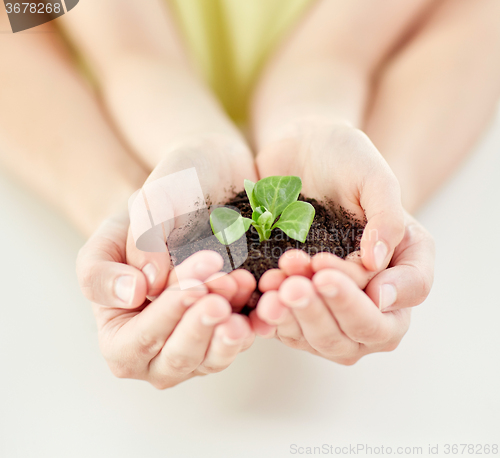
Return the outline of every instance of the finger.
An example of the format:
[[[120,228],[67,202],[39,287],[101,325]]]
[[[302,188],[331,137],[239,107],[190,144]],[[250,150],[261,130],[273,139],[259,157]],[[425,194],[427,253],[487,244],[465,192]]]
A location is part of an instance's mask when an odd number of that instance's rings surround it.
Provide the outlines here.
[[[171,285],[179,282],[179,280],[195,278],[203,282],[207,280],[212,275],[218,272],[222,269],[224,261],[218,253],[208,250],[204,250],[193,254],[173,269],[170,275],[169,274],[167,285]]]
[[[267,324],[276,325],[276,335],[281,341],[294,348],[301,346],[305,343],[305,339],[299,326],[295,318],[289,309],[279,299],[278,291],[268,291],[260,299],[256,309],[258,317]]]
[[[239,312],[248,302],[252,294],[256,289],[256,281],[254,276],[248,271],[244,269],[236,269],[229,274],[230,277],[236,281],[237,287],[236,293],[235,293],[230,301],[234,311]]]
[[[241,315],[232,314],[228,320],[216,327],[207,353],[205,358],[198,368],[197,371],[203,374],[214,373],[222,371],[230,365],[241,351],[245,340],[248,336],[252,334],[251,330],[248,324]]]
[[[220,323],[224,322],[231,316],[231,306],[224,298],[214,294],[207,294],[186,311],[159,354],[150,361],[150,373],[153,378],[158,378],[187,375],[195,370],[201,363],[205,357],[215,326]]]
[[[208,277],[205,283],[211,293],[217,294],[224,298],[230,302],[236,293],[238,288],[238,286],[234,278],[224,272],[217,272]]]
[[[270,325],[275,325],[282,324],[291,314],[288,308],[279,301],[278,291],[270,291],[263,294],[260,299],[255,310],[257,317],[264,322]]]
[[[311,281],[301,276],[293,276],[286,279],[281,286],[278,293],[280,301],[291,309],[300,327],[305,338],[310,345],[321,354],[333,356],[349,356],[356,353],[359,348],[359,344],[355,343],[342,332],[334,318],[320,296],[316,292],[314,287]]]
[[[383,169],[378,173],[370,174],[361,191],[360,203],[366,214],[367,222],[360,244],[363,264],[368,270],[379,271],[387,266],[397,245],[401,242],[404,234],[404,220],[399,183],[387,164],[384,162]]]
[[[170,268],[170,258],[166,245],[163,240],[160,244],[165,251],[159,252],[151,252],[143,251],[138,249],[132,235],[130,230],[127,239],[127,263],[142,271],[147,280],[148,289],[147,294],[150,298],[159,295],[165,289]]]
[[[114,341],[115,347],[120,348],[122,355],[127,355],[127,359],[134,361],[140,360],[148,362],[159,353],[185,313],[191,306],[208,293],[207,287],[196,280],[193,280],[193,285],[191,289],[180,290],[177,285],[171,286],[133,318],[120,328],[120,337]]]
[[[368,284],[365,292],[382,311],[390,311],[415,306],[423,302],[429,294],[433,282],[435,249],[433,239],[425,229],[415,221],[407,225],[403,241],[397,248],[389,269],[383,271],[374,277]]]
[[[252,293],[255,289],[256,282],[255,279],[251,273],[240,268],[238,271],[232,271],[229,275],[223,272],[219,272],[212,275],[205,281],[205,283],[211,293],[218,294],[230,302],[235,312],[239,312],[248,301]]]
[[[259,290],[263,293],[273,290],[277,290],[281,284],[287,277],[284,271],[280,269],[270,269],[263,274],[260,279],[258,284]]]
[[[275,337],[276,333],[276,326],[271,325],[265,322],[259,318],[256,310],[255,309],[250,312],[249,317],[251,325],[253,329],[257,335],[263,338],[271,338]]]
[[[320,253],[314,256],[311,261],[311,266],[314,273],[315,273],[323,269],[335,269],[341,271],[354,280],[359,288],[364,289],[370,280],[376,273],[367,270],[363,265],[360,257],[356,256],[349,257],[345,260],[331,253],[323,252],[325,253]]]
[[[242,345],[241,352],[245,351],[249,348],[250,348],[253,343],[255,339],[255,331],[253,330],[251,322],[249,317],[247,316],[241,315],[237,315],[239,316],[244,319],[244,320],[247,324],[247,325],[250,330],[250,332],[244,340]]]
[[[280,257],[278,265],[281,270],[288,276],[297,275],[301,275],[311,279],[313,272],[311,265],[311,259],[309,255],[302,250],[292,249],[293,250],[288,250]]]
[[[128,227],[128,218],[125,213],[108,219],[104,222],[79,251],[77,259],[77,274],[80,286],[84,294],[90,301],[104,306],[120,308],[137,308],[145,301],[147,292],[146,276],[139,270],[126,264],[126,243]]]
[[[399,321],[389,314],[383,314],[363,291],[358,288],[354,281],[341,272],[330,269],[324,269],[313,276],[313,282],[316,289],[330,309],[342,331],[353,341],[365,344],[383,344],[388,342],[398,333]]]

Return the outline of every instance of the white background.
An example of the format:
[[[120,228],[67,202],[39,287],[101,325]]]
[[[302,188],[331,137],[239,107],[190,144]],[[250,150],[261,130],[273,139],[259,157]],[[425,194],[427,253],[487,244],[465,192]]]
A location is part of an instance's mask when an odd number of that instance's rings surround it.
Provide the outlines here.
[[[306,446],[365,444],[376,446],[422,446],[426,455],[429,444],[439,444],[441,456],[447,443],[500,443],[500,301],[497,294],[500,281],[500,113],[489,131],[462,168],[418,216],[437,241],[436,283],[427,302],[414,310],[411,329],[396,352],[368,356],[352,367],[344,367],[284,347],[278,342],[260,340],[223,373],[187,382],[167,391],[157,391],[144,382],[114,379],[98,350],[95,324],[87,301],[81,296],[74,273],[75,256],[84,241],[55,213],[4,174],[0,175],[0,372],[0,458],[229,457],[290,457],[291,445]]]

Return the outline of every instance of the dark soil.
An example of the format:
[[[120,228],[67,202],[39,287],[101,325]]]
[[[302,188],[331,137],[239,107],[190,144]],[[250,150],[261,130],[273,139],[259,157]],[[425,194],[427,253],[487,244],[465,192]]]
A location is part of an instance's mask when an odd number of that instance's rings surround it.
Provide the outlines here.
[[[223,271],[230,272],[233,268],[234,260],[247,258],[239,267],[250,271],[258,281],[265,271],[278,267],[278,260],[283,253],[290,249],[300,249],[312,256],[320,252],[330,252],[344,259],[349,254],[358,250],[365,223],[354,219],[352,215],[341,207],[335,209],[326,207],[313,199],[305,198],[301,195],[298,200],[310,202],[314,206],[316,213],[305,244],[290,238],[279,229],[274,229],[269,240],[260,243],[257,231],[251,226],[246,235],[246,248],[242,239],[228,246],[223,245],[214,237],[208,222],[202,230],[194,239],[176,242],[177,248],[169,247],[175,266],[195,252],[204,249],[209,249],[220,253],[225,260]],[[243,190],[224,205],[231,207],[237,207],[244,217],[252,218],[252,210],[245,192]],[[256,304],[261,294],[257,289],[247,306],[242,313],[248,313]]]

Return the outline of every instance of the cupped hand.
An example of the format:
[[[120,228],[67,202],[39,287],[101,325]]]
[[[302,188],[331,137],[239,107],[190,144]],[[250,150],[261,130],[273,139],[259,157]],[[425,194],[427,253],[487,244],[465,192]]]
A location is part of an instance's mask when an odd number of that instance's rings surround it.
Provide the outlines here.
[[[126,264],[126,244],[129,222],[126,215],[106,220],[80,251],[77,262],[77,273],[82,290],[88,299],[92,301],[97,323],[100,346],[103,354],[113,373],[119,377],[146,380],[159,389],[171,387],[194,376],[220,371],[230,365],[238,353],[248,348],[253,343],[254,333],[247,318],[232,312],[233,308],[241,308],[248,300],[255,287],[255,279],[247,272],[238,269],[227,275],[218,273],[223,263],[218,253],[204,251],[197,253],[184,261],[167,277],[165,290],[150,303],[146,298],[148,284],[145,274],[135,267]],[[180,289],[176,278],[179,273],[193,285],[186,289]]]
[[[197,202],[201,207],[191,207],[200,208],[205,205],[223,204],[236,192],[243,190],[244,178],[257,181],[254,161],[249,148],[241,141],[227,138],[221,135],[212,135],[199,138],[195,137],[175,144],[165,153],[165,157],[151,173],[145,184],[153,183],[179,171],[195,168],[203,196]],[[179,182],[179,197],[169,198],[170,191],[158,193],[147,201],[150,209],[154,207],[164,210],[168,207],[175,218],[162,222],[156,235],[161,251],[155,252],[144,251],[138,248],[133,233],[129,230],[127,242],[126,260],[128,264],[142,271],[147,278],[147,297],[155,297],[160,294],[166,286],[171,264],[167,243],[180,236],[189,238],[196,233],[196,227],[208,224],[208,212],[202,210],[195,216],[192,212],[187,222],[182,208],[184,204],[195,204],[186,201],[190,185],[189,183]],[[148,214],[137,215],[132,211],[131,218],[131,226],[151,226]]]
[[[364,267],[371,272],[381,271],[387,266],[397,245],[401,242],[404,234],[404,223],[399,184],[395,176],[386,162],[369,139],[363,132],[348,125],[317,119],[299,121],[281,135],[277,136],[260,150],[257,157],[258,170],[261,177],[273,175],[296,175],[302,178],[304,195],[328,203],[332,202],[351,212],[358,220],[368,220],[361,241],[361,260]]]
[[[431,236],[415,219],[405,212],[405,232],[403,240],[398,244],[388,268],[375,275],[368,282],[362,269],[333,255],[323,254],[311,258],[303,252],[291,251],[281,257],[279,269],[268,271],[259,281],[259,289],[264,293],[256,309],[250,317],[257,334],[267,338],[276,337],[290,347],[304,350],[342,364],[351,365],[368,353],[395,350],[410,325],[410,308],[423,302],[429,293],[433,281],[434,243]]]

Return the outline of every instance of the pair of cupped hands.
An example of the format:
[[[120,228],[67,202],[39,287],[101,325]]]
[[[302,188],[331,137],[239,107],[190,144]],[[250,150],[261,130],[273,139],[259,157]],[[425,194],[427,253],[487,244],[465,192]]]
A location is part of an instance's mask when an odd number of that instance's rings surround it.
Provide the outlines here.
[[[214,203],[224,203],[233,192],[242,190],[244,179],[254,180],[273,175],[295,175],[302,178],[304,195],[323,201],[333,201],[366,222],[359,254],[343,260],[333,254],[321,253],[312,257],[300,250],[289,250],[280,257],[278,269],[267,271],[258,282],[263,294],[249,317],[238,314],[257,286],[252,274],[239,268],[226,275],[221,272],[223,260],[216,252],[199,251],[171,271],[170,254],[145,252],[138,249],[131,234],[127,212],[107,219],[79,252],[77,270],[82,291],[92,302],[97,322],[101,350],[113,373],[118,377],[142,379],[161,389],[171,387],[194,376],[218,372],[228,367],[239,353],[251,347],[256,335],[266,338],[276,338],[291,348],[304,350],[340,364],[351,365],[367,353],[395,350],[410,325],[410,307],[421,303],[429,293],[433,277],[434,246],[430,234],[402,208],[399,183],[382,156],[363,132],[344,124],[314,123],[305,127],[298,127],[261,149],[255,158],[245,143],[214,134],[185,139],[172,146],[147,180],[151,182],[174,172],[195,167],[205,195]],[[193,287],[180,289],[177,277],[191,280]]]

